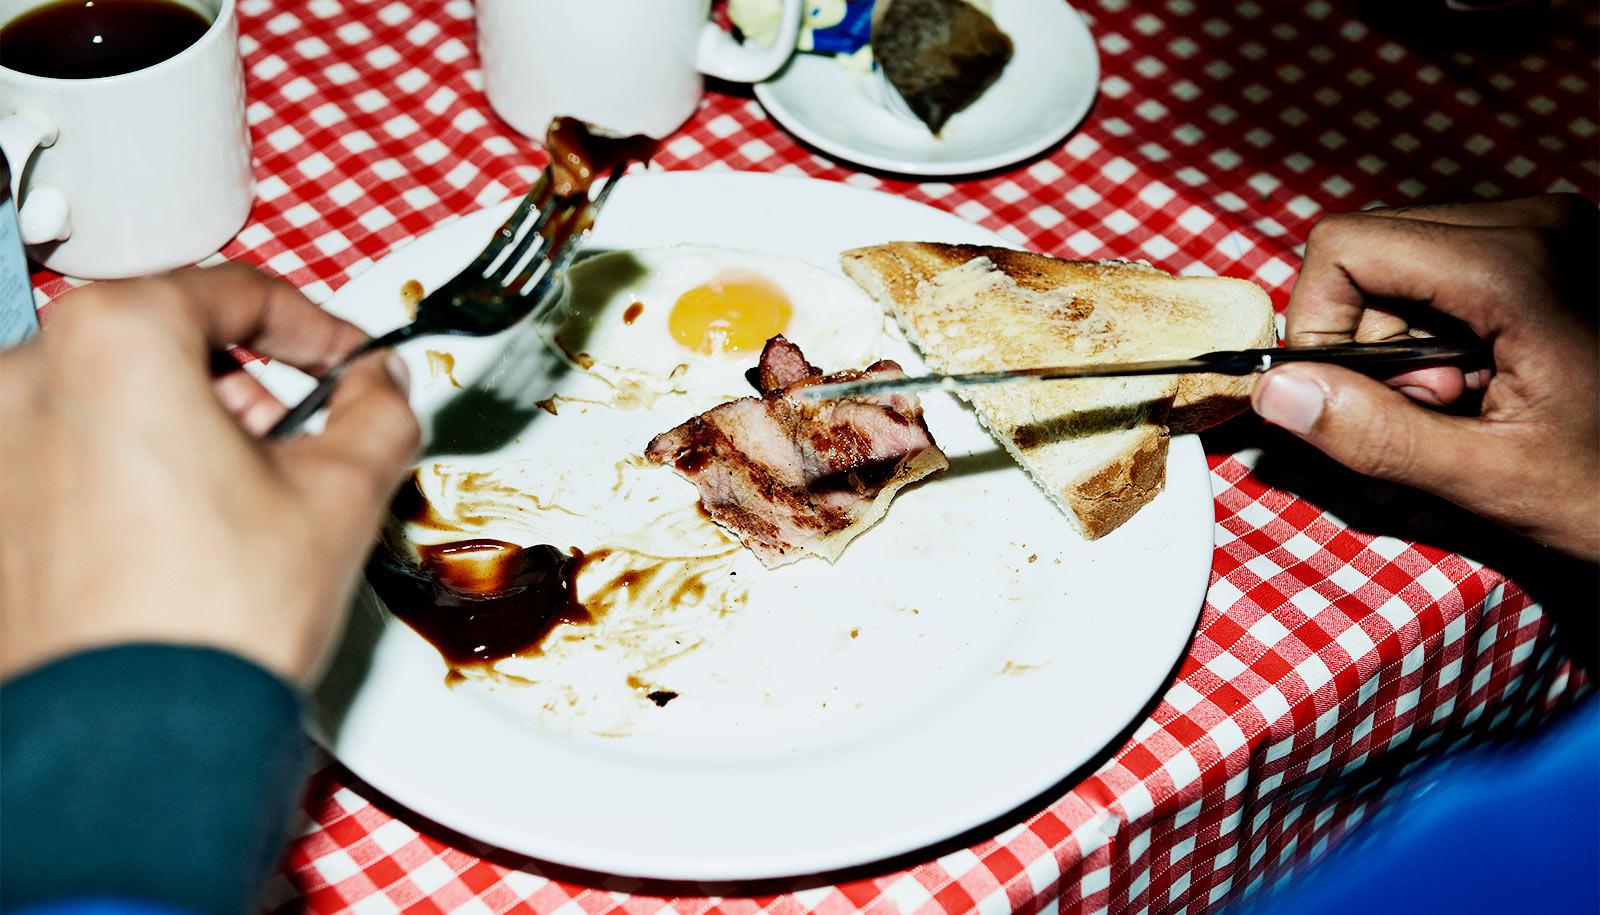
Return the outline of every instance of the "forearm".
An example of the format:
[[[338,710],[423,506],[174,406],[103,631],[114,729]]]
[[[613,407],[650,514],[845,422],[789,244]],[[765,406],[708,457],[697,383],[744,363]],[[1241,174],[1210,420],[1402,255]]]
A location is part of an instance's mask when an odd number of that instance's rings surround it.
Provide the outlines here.
[[[165,645],[132,645],[79,653],[24,674],[0,687],[0,881],[7,908],[52,899],[98,895],[144,900],[206,912],[234,913],[253,910],[261,883],[278,860],[303,777],[306,747],[300,726],[300,699],[290,685],[234,655],[206,649]]]

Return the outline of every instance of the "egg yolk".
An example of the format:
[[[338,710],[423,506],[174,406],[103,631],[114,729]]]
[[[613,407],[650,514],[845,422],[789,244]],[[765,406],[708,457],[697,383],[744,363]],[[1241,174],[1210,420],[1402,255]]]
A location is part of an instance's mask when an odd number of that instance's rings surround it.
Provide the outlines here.
[[[764,278],[748,276],[727,276],[689,289],[675,301],[668,318],[669,332],[678,343],[693,351],[710,355],[756,351],[761,349],[767,340],[783,331],[792,313],[792,306],[779,288]]]

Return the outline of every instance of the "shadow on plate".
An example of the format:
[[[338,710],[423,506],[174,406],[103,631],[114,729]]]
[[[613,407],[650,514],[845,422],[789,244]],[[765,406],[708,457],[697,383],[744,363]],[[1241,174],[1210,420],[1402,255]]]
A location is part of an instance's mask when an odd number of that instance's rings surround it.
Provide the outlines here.
[[[949,458],[949,467],[941,473],[930,476],[913,485],[918,486],[939,480],[972,476],[1014,469],[1018,466],[1008,452],[1001,448],[995,448],[981,452]]]
[[[308,722],[325,722],[329,730],[323,731],[318,724],[315,739],[326,746],[331,743],[330,736],[340,731],[351,706],[370,669],[374,651],[386,624],[387,613],[371,587],[363,581],[352,601],[345,629],[334,651],[325,675],[310,694]]]
[[[570,375],[574,367],[544,339],[557,332],[572,356],[582,352],[593,332],[595,309],[643,278],[648,270],[632,256],[610,257],[606,270],[583,270],[577,283],[564,285],[552,316],[561,322],[553,326],[523,322],[500,335],[501,346],[490,368],[431,413],[431,433],[419,459],[490,454],[512,444],[538,417],[548,414],[539,403],[556,392],[562,379]],[[614,251],[585,251],[576,266]]]

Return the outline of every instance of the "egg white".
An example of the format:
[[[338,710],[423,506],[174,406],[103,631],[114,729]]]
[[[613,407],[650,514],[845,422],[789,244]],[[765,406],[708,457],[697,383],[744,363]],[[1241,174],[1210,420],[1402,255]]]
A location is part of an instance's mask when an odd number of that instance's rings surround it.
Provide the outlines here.
[[[552,343],[576,358],[582,353],[594,361],[583,371],[615,390],[648,391],[656,395],[681,394],[702,409],[720,401],[753,393],[744,373],[758,361],[759,349],[706,355],[687,348],[673,338],[668,322],[673,306],[686,291],[732,276],[754,276],[775,286],[791,305],[792,313],[781,333],[801,348],[812,363],[828,371],[862,367],[879,350],[883,320],[880,309],[848,280],[805,262],[770,254],[701,245],[681,245],[603,253],[586,259],[570,270],[564,321],[548,335]]]

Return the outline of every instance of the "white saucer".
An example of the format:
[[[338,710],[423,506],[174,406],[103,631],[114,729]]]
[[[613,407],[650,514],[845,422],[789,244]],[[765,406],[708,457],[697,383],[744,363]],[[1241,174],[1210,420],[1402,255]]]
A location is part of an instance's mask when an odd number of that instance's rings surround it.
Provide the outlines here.
[[[1063,0],[995,0],[994,21],[1014,42],[1014,56],[999,79],[971,106],[953,116],[937,139],[899,103],[879,73],[856,73],[828,57],[798,53],[777,77],[755,87],[755,94],[770,115],[785,129],[825,153],[872,169],[917,176],[947,176],[978,173],[1020,162],[1059,143],[1082,120],[1093,102],[1099,81],[1099,61],[1095,44],[1079,13]]]

